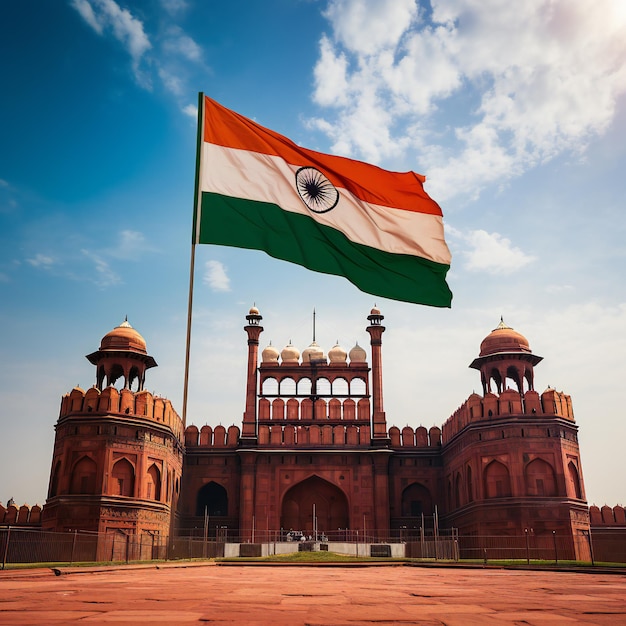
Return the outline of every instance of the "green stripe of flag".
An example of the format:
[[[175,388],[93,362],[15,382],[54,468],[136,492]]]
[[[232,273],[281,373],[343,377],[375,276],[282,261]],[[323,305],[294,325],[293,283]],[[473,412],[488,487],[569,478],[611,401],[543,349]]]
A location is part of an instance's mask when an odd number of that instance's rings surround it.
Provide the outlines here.
[[[199,242],[262,250],[273,257],[298,264],[311,270],[345,277],[364,292],[396,300],[441,307],[451,307],[452,294],[445,281],[449,266],[411,255],[391,253],[350,241],[341,231],[318,223],[311,217],[285,211],[276,205],[203,192]]]

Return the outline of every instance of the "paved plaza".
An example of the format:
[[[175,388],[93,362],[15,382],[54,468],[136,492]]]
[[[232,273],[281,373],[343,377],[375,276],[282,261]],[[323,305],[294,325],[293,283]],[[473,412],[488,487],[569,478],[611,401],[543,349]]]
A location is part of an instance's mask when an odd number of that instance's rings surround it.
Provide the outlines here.
[[[56,576],[52,570],[0,571],[0,624],[200,624],[351,625],[362,624],[440,624],[465,626],[499,624],[533,625],[588,624],[626,624],[626,575],[512,570],[418,567],[395,565],[356,567],[249,565],[234,566],[206,564],[183,567],[169,564],[148,568],[94,568],[90,570],[66,569]]]

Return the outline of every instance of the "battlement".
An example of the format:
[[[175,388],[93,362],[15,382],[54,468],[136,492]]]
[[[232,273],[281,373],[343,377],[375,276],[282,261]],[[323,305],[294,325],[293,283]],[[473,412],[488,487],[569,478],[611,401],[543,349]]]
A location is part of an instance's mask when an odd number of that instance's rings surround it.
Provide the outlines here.
[[[240,430],[237,426],[231,425],[227,430],[224,426],[219,425],[214,428],[208,425],[203,426],[200,430],[194,425],[190,425],[185,430],[185,447],[217,448],[215,449],[234,448],[238,445],[240,436]]]
[[[258,428],[257,445],[267,447],[283,447],[287,448],[316,446],[320,445],[354,447],[369,446],[371,442],[371,430],[369,425],[307,425],[297,426],[289,424],[281,424],[265,425],[261,424]],[[219,449],[226,448],[235,448],[239,444],[240,432],[239,428],[233,425],[226,430],[224,426],[211,427],[205,424],[200,431],[196,426],[192,425],[185,429],[185,446]]]
[[[509,388],[498,395],[489,392],[483,397],[475,393],[470,396],[448,419],[443,426],[443,441],[447,442],[470,423],[486,421],[510,416],[553,417],[574,421],[574,415],[570,396],[549,388],[540,395],[535,391],[527,391],[523,394]]]
[[[619,505],[612,508],[607,505],[600,508],[594,505],[589,508],[590,522],[592,527],[602,526],[606,527],[617,526],[626,526],[626,511],[624,507]]]
[[[0,525],[21,526],[40,526],[41,522],[41,517],[42,507],[37,504],[31,507],[25,503],[18,508],[15,504],[9,504],[6,508],[0,503]]]
[[[391,447],[400,449],[413,448],[434,448],[441,447],[442,441],[442,435],[441,431],[438,427],[434,426],[427,430],[423,425],[413,430],[410,426],[406,426],[401,430],[394,426],[389,429],[389,435],[391,442]]]
[[[171,401],[165,398],[155,396],[146,390],[136,392],[126,389],[119,390],[114,387],[110,386],[101,391],[95,386],[85,391],[78,387],[74,388],[69,394],[64,395],[61,401],[60,419],[74,415],[84,414],[103,415],[112,415],[152,420],[169,426],[178,439],[182,439],[183,429],[181,419],[173,407]]]

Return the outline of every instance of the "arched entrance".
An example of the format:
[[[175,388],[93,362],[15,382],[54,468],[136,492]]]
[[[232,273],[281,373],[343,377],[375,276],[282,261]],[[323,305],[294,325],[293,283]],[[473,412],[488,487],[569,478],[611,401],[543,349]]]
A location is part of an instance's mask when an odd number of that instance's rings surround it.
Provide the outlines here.
[[[313,518],[313,509],[315,504],[315,514],[317,518],[317,532],[327,532],[349,527],[348,501],[343,491],[329,482],[317,476],[313,476],[292,487],[285,495],[283,499],[281,514],[281,527],[286,530],[298,530],[311,535],[314,529]]]
[[[420,483],[411,483],[403,492],[401,506],[402,517],[419,517],[423,514],[427,516],[432,516],[433,512],[432,498],[428,489]]]
[[[196,504],[196,516],[204,516],[206,514],[211,517],[222,517],[228,515],[228,495],[226,489],[221,485],[212,481],[204,485],[198,492]]]

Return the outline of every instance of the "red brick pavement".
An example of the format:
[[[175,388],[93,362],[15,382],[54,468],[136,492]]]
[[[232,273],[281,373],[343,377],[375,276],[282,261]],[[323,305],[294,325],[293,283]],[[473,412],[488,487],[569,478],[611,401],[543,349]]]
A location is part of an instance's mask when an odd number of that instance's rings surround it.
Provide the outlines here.
[[[626,625],[626,575],[487,569],[432,568],[389,565],[374,567],[346,567],[246,565],[228,567],[204,564],[192,567],[165,565],[159,567],[71,569],[56,577],[51,570],[10,571],[0,572],[0,625],[111,624],[272,624],[277,625],[440,624],[464,626],[502,624],[545,626],[584,624]]]

